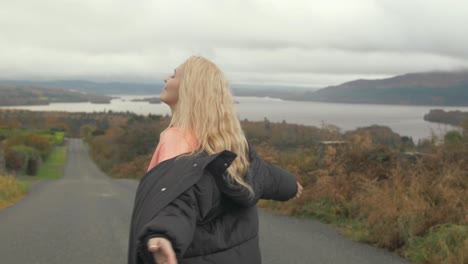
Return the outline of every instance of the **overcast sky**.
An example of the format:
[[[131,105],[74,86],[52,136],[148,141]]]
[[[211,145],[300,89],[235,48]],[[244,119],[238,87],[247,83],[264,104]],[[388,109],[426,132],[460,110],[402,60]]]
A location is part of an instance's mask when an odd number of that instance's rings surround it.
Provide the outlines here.
[[[320,87],[337,84],[359,78],[375,79],[411,72],[468,69],[468,1],[464,0],[228,0],[17,0],[0,0],[0,79],[82,79],[108,81],[144,81],[159,82],[190,55],[202,55],[217,63],[225,72],[231,83],[280,84]]]

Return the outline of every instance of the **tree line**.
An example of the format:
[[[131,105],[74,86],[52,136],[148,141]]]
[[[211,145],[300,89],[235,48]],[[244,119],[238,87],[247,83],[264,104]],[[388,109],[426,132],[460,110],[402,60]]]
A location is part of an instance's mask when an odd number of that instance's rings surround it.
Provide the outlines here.
[[[104,103],[110,103],[111,97],[106,95],[100,95],[88,93],[84,93],[60,88],[52,88],[42,87],[20,84],[0,84],[0,91],[2,95],[0,98],[0,106],[30,105],[45,105],[56,102],[81,102]]]

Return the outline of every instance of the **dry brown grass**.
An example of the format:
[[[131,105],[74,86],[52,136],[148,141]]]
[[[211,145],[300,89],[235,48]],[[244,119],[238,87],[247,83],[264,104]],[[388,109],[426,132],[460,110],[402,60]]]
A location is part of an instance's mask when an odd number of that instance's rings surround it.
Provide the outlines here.
[[[445,225],[437,226],[429,230],[429,232],[422,237],[420,237],[408,244],[405,248],[404,254],[416,263],[446,263],[463,264],[468,263],[468,225],[459,225],[447,224]]]
[[[350,234],[355,228],[359,239],[393,251],[396,251],[418,263],[466,263],[466,256],[463,252],[468,244],[467,226],[468,218],[468,149],[466,145],[455,146],[433,145],[426,155],[412,161],[401,159],[397,150],[371,144],[364,136],[354,140],[346,151],[338,152],[330,148],[320,162],[320,166],[311,171],[296,173],[300,182],[306,185],[302,198],[295,202],[281,205],[269,202],[261,205],[283,213],[317,217],[340,227],[349,225],[344,232]],[[458,226],[466,235],[457,236],[454,228],[440,231],[433,235],[431,231],[441,226]],[[285,166],[295,168],[293,164],[279,164]],[[276,160],[281,160],[281,156],[274,155]],[[427,249],[433,246],[437,251]],[[442,262],[440,255],[445,256]],[[269,151],[270,156],[275,152]],[[445,241],[441,237],[448,237]],[[431,239],[436,241],[428,243]]]
[[[27,190],[27,184],[22,183],[13,176],[9,175],[0,175],[0,210],[13,204],[23,197],[27,193],[26,188]]]

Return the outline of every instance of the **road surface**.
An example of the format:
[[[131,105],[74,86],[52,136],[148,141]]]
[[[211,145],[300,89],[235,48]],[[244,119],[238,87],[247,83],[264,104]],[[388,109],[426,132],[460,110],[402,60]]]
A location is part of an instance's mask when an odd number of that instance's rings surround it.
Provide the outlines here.
[[[87,264],[91,263],[102,264],[126,263],[127,257],[128,233],[133,201],[138,182],[134,180],[118,180],[109,178],[99,170],[89,157],[87,148],[79,139],[69,139],[68,159],[64,169],[64,177],[58,180],[44,181],[34,186],[28,196],[13,206],[0,211],[0,263],[11,264]],[[314,221],[282,216],[260,210],[260,234],[263,262],[265,264],[289,263],[352,264],[378,263],[384,264],[408,263],[396,255],[364,244],[353,242],[341,236],[332,228],[327,225]]]

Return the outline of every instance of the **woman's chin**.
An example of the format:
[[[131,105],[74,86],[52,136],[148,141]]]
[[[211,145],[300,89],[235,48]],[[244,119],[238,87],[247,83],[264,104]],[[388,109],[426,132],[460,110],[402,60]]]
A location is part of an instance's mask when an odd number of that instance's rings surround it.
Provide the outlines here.
[[[166,103],[166,98],[164,94],[164,92],[160,94],[159,98],[161,102]]]

